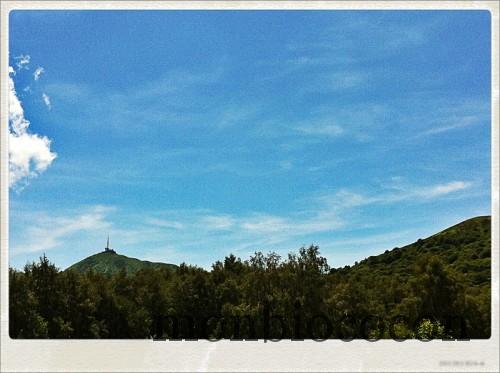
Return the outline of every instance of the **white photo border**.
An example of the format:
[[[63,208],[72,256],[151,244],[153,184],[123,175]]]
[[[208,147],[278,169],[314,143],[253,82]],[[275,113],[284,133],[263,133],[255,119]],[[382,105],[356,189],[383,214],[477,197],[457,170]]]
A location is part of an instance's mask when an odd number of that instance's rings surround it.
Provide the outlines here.
[[[414,372],[481,371],[500,372],[499,353],[499,199],[500,192],[499,175],[499,4],[495,1],[115,1],[19,1],[1,0],[0,5],[1,44],[0,137],[1,159],[0,229],[0,372],[26,371],[31,372],[97,372],[232,371],[258,372],[277,371],[294,372],[301,371],[410,371]],[[435,340],[427,342],[412,340],[401,342],[383,339],[375,343],[364,340],[315,342],[310,340],[273,342],[255,341],[175,341],[155,342],[151,340],[29,340],[10,339],[8,332],[8,220],[9,216],[8,161],[8,54],[9,11],[21,9],[72,9],[144,9],[183,10],[224,9],[283,10],[302,9],[331,10],[335,9],[364,10],[372,9],[397,10],[403,9],[424,10],[487,10],[491,13],[492,57],[491,143],[492,183],[492,298],[492,326],[490,340],[452,341]]]

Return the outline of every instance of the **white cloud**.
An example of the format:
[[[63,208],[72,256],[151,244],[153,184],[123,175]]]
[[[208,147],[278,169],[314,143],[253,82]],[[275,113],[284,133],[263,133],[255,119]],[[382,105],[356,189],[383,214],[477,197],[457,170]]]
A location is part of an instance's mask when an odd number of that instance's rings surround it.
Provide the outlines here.
[[[241,220],[240,227],[246,230],[258,233],[265,233],[282,232],[290,230],[293,225],[293,223],[287,219],[282,217],[262,214],[261,216],[260,214],[253,217],[248,218]]]
[[[469,181],[457,180],[431,185],[412,185],[407,183],[401,178],[393,178],[391,184],[386,186],[392,192],[382,193],[374,198],[375,202],[388,203],[393,203],[408,200],[418,202],[435,199],[466,190],[473,186],[473,183]]]
[[[28,132],[30,123],[25,117],[22,105],[17,95],[12,77],[9,77],[9,180],[9,186],[22,189],[21,183],[26,185],[31,178],[35,177],[47,169],[58,155],[50,150],[51,141],[46,136],[42,136]],[[14,71],[10,66],[9,71]]]
[[[440,197],[452,193],[470,188],[473,184],[471,182],[461,181],[453,181],[445,184],[440,184],[428,187],[416,189],[414,192],[415,195],[426,199]]]
[[[28,55],[21,55],[13,58],[16,61],[17,71],[24,69],[28,69],[28,66],[30,62],[31,57]]]
[[[380,200],[376,197],[367,196],[344,189],[337,191],[334,195],[324,195],[317,198],[321,203],[339,208],[352,208],[367,205],[378,201]]]
[[[452,123],[427,130],[423,132],[420,136],[433,135],[442,133],[457,129],[459,129],[467,127],[478,124],[483,122],[481,117],[474,115],[467,115],[460,118],[454,118]]]
[[[44,68],[39,66],[40,67],[37,67],[33,74],[33,79],[36,81],[38,81],[40,77],[45,71],[45,69]]]
[[[50,97],[45,93],[42,94],[42,98],[44,102],[44,104],[48,107],[49,111],[52,107]]]
[[[127,212],[121,212],[119,221],[111,224],[108,219],[109,207],[96,206],[77,212],[55,213],[37,213],[35,218],[23,215],[21,220],[26,226],[16,243],[12,254],[35,252],[62,247],[66,239],[82,236],[87,237],[79,249],[90,254],[105,237],[108,232],[119,251],[127,255],[150,259],[154,256],[161,261],[179,263],[183,261],[208,267],[216,260],[231,252],[246,258],[256,250],[266,251],[273,250],[283,255],[303,245],[319,244],[325,254],[334,249],[353,251],[353,260],[363,256],[356,253],[363,245],[374,250],[393,246],[405,241],[411,241],[411,237],[403,239],[384,241],[385,236],[367,238],[363,241],[350,241],[349,235],[342,239],[336,239],[323,234],[348,232],[354,227],[362,229],[381,222],[365,221],[362,215],[356,218],[363,207],[374,204],[383,205],[402,202],[421,203],[465,190],[472,184],[465,181],[453,181],[426,186],[405,186],[400,179],[393,179],[394,187],[383,187],[382,191],[366,195],[343,189],[334,193],[308,198],[298,202],[297,208],[289,215],[271,214],[256,211],[239,214],[231,214],[205,209],[148,212],[148,217],[140,213],[127,216]]]
[[[482,126],[484,130],[491,124],[491,106],[489,100],[484,100],[469,98],[460,99],[443,97],[443,98],[431,100],[421,94],[418,94],[411,98],[405,99],[401,104],[405,106],[415,105],[416,100],[420,102],[420,110],[417,110],[412,113],[405,113],[399,117],[398,122],[407,124],[406,128],[413,132],[405,132],[404,134],[408,141],[415,139],[420,140],[425,137],[441,135],[447,135],[453,131],[465,130],[470,127],[477,127]],[[393,115],[397,117],[398,113],[394,111]],[[428,116],[428,112],[433,112],[432,116]],[[480,130],[476,128],[475,131]]]
[[[291,237],[307,235],[313,233],[333,231],[338,229],[344,225],[344,221],[337,215],[339,211],[329,206],[317,206],[315,205],[289,217],[260,213],[254,213],[248,216],[236,217],[232,217],[233,225],[233,232],[239,235],[251,235],[252,239],[271,239],[275,242],[283,242]]]
[[[392,202],[396,202],[404,200],[414,200],[417,202],[423,200],[428,200],[446,196],[469,188],[472,186],[472,182],[462,181],[450,181],[450,182],[439,184],[424,186],[404,185],[406,184],[396,185],[392,186],[393,192],[387,194],[381,197],[382,201]]]
[[[148,218],[137,216],[132,219],[146,222],[147,227],[140,227],[140,224],[135,224],[133,229],[127,231],[133,236],[142,236],[152,240],[152,247],[163,245],[167,242],[174,242],[178,252],[189,252],[190,256],[202,248],[211,248],[224,251],[223,253],[233,252],[262,249],[267,250],[275,249],[277,245],[285,248],[298,237],[303,237],[313,233],[330,232],[340,229],[344,223],[330,206],[320,206],[314,204],[288,216],[283,216],[257,212],[238,215],[218,213],[210,210],[177,210],[165,211]],[[152,224],[154,229],[145,233]],[[207,258],[212,257],[209,253],[203,253]],[[182,228],[183,229],[172,229],[166,230],[160,228]],[[120,240],[124,240],[120,232]],[[118,231],[112,230],[113,235]]]
[[[210,215],[202,218],[201,223],[204,227],[213,230],[226,230],[232,227],[235,223],[234,219],[228,215]]]
[[[278,250],[283,253],[296,247],[301,240],[304,245],[310,244],[309,240],[315,235],[341,231],[352,226],[353,213],[366,206],[377,204],[386,205],[403,202],[422,203],[465,190],[473,184],[466,181],[453,181],[425,186],[403,185],[402,180],[394,179],[395,185],[385,187],[377,193],[363,194],[344,189],[299,201],[298,209],[288,215],[272,214],[256,211],[243,214],[225,214],[207,210],[180,210],[163,212],[165,218],[151,218],[142,220],[158,228],[174,228],[166,231],[149,232],[148,236],[162,241],[175,242],[179,252],[196,252],[204,247],[212,247],[224,253],[233,252],[247,257],[255,250]],[[139,229],[136,233],[144,236],[143,229]],[[204,254],[207,258],[206,264],[210,264],[209,254]]]
[[[327,193],[316,197],[316,201],[326,205],[338,208],[351,208],[365,206],[375,204],[390,204],[405,201],[413,201],[417,203],[442,197],[468,189],[474,184],[467,181],[452,181],[445,183],[426,186],[420,186],[410,185],[397,181],[397,183],[388,186],[389,192],[378,192],[371,195],[358,193],[344,189],[334,193]]]

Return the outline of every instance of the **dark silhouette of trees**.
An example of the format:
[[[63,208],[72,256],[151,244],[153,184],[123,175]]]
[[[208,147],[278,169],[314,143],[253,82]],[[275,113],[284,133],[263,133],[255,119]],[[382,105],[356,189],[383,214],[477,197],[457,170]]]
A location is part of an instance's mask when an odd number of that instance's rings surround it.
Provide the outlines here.
[[[92,272],[61,271],[43,255],[37,263],[26,264],[23,271],[9,269],[10,335],[14,338],[219,338],[243,339],[262,338],[276,339],[377,338],[488,338],[490,334],[490,275],[485,245],[479,244],[461,253],[435,249],[443,243],[460,247],[451,237],[438,237],[434,241],[424,240],[409,248],[396,248],[377,257],[371,257],[351,267],[331,269],[317,246],[304,247],[284,258],[277,254],[257,252],[244,262],[232,254],[213,264],[211,271],[184,264],[173,270],[168,268],[140,270],[134,274],[128,274],[125,269],[114,275]],[[465,261],[475,250],[479,253],[476,258]]]

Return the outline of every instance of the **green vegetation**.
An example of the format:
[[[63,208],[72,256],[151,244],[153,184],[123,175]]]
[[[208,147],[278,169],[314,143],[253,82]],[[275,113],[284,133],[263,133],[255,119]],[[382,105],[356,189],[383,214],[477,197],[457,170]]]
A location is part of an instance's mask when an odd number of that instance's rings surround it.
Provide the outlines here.
[[[395,248],[380,255],[367,258],[351,268],[344,270],[345,274],[356,275],[362,275],[369,272],[379,276],[396,275],[406,279],[412,274],[411,269],[418,259],[428,255],[436,256],[451,270],[463,276],[466,283],[471,286],[477,285],[482,286],[490,284],[490,259],[491,253],[490,230],[491,220],[489,216],[473,218],[449,228],[426,239],[420,239],[416,242],[401,248]]]
[[[275,253],[264,254],[257,252],[244,262],[232,254],[212,265],[211,271],[183,264],[178,267],[141,268],[130,271],[120,264],[120,271],[109,270],[110,265],[96,265],[93,259],[88,266],[77,266],[78,270],[59,271],[44,255],[39,262],[26,265],[23,272],[10,269],[10,335],[14,338],[271,338],[351,339],[406,338],[490,338],[491,260],[490,217],[478,217],[464,222],[426,239],[421,239],[413,244],[370,257],[351,267],[331,269],[317,247],[301,248],[298,253],[282,258]],[[98,258],[116,254],[102,253],[86,259]]]
[[[139,260],[135,258],[132,258],[109,251],[110,252],[102,252],[88,257],[81,261],[74,264],[67,269],[82,273],[92,270],[96,272],[114,275],[121,271],[123,269],[130,275],[135,273],[140,270],[145,269],[154,269],[165,268],[173,270],[178,266],[172,264],[160,263]]]

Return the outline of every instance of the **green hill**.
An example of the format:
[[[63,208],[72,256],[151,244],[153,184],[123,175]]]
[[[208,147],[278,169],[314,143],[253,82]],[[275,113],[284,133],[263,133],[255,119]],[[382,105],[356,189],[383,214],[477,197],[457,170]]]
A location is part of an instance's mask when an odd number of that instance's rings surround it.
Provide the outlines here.
[[[109,252],[102,252],[88,257],[74,264],[65,270],[73,270],[82,273],[91,270],[101,273],[111,274],[115,274],[124,269],[128,274],[132,274],[142,269],[152,269],[167,268],[173,270],[178,266],[172,264],[144,261],[135,258],[131,258],[111,251]]]
[[[438,256],[446,266],[462,276],[469,286],[478,286],[489,285],[491,280],[491,216],[481,216],[466,220],[443,231],[424,239],[420,239],[410,245],[386,251],[380,255],[368,257],[351,267],[346,267],[331,271],[354,275],[375,274],[392,276],[397,274],[403,279],[411,275],[415,264],[419,259],[427,254]]]

